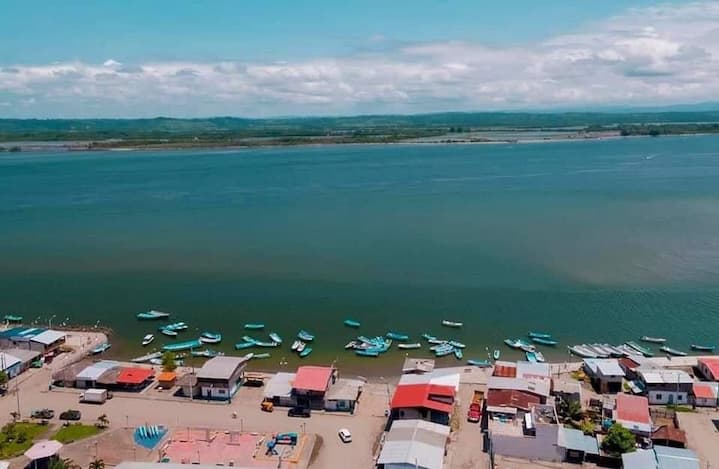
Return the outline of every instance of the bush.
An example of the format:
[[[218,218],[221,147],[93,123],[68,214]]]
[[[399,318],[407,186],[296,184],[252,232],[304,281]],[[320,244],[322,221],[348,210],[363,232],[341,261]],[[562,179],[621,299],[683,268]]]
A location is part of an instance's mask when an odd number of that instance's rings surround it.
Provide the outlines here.
[[[611,455],[618,456],[625,453],[634,451],[636,443],[635,436],[627,429],[617,422],[610,427],[606,436],[602,442],[602,449]]]

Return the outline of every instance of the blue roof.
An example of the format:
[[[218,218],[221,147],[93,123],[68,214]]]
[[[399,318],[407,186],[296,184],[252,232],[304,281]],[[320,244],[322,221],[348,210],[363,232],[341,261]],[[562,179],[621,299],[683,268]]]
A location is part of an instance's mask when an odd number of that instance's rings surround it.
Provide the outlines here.
[[[44,331],[44,329],[40,328],[14,327],[1,332],[0,333],[0,338],[26,338],[28,339]]]
[[[654,446],[654,452],[656,453],[657,465],[658,469],[700,469],[699,461],[697,455],[692,450],[680,448],[676,448],[664,446]]]
[[[599,450],[596,438],[586,435],[580,430],[561,427],[558,436],[558,445],[567,449],[584,452],[584,453],[597,455],[599,454]]]

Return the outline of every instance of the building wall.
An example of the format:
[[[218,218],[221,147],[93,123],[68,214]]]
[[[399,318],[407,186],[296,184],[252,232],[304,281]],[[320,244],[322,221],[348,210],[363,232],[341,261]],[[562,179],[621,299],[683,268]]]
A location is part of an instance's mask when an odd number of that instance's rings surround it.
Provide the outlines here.
[[[206,398],[222,400],[228,400],[232,394],[230,393],[231,389],[227,387],[214,385],[215,386],[207,386],[200,384],[199,386],[201,391],[199,395],[203,398]]]
[[[325,410],[332,411],[340,411],[353,412],[355,407],[356,401],[352,400],[325,400]]]
[[[688,392],[681,392],[657,390],[650,390],[647,395],[650,405],[677,404],[688,404]]]
[[[557,433],[556,429],[548,428],[542,428],[546,425],[537,425],[537,437],[519,437],[507,435],[490,435],[491,447],[494,454],[509,457],[531,460],[537,460],[553,462],[562,462],[565,458],[565,451],[561,448],[557,446]]]
[[[695,398],[694,404],[699,407],[716,407],[718,403],[717,399],[699,398]]]

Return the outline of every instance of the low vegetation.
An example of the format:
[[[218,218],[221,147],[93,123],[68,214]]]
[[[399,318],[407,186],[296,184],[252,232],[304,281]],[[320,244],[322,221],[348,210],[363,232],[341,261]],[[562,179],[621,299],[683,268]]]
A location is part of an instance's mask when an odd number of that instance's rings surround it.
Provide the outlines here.
[[[606,436],[602,442],[602,449],[611,455],[615,456],[619,456],[622,454],[635,451],[636,447],[636,443],[635,436],[629,430],[618,423],[614,423],[609,429]]]
[[[170,372],[174,371],[177,367],[176,360],[176,354],[170,351],[168,351],[163,353],[161,360],[162,360],[162,367],[164,372]]]
[[[34,440],[48,430],[46,425],[30,423],[13,423],[5,424],[0,431],[0,458],[11,458],[22,454],[32,446]]]
[[[78,423],[78,424],[67,425],[62,427],[52,438],[64,444],[88,438],[96,435],[103,430],[96,425],[87,425]]]

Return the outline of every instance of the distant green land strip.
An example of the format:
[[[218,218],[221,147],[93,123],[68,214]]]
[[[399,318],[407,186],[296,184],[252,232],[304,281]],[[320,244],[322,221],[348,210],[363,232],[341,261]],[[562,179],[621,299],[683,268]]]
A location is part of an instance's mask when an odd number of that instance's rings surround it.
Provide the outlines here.
[[[539,113],[484,112],[476,113],[440,113],[434,114],[252,119],[228,117],[197,119],[154,118],[150,119],[0,119],[0,141],[10,145],[0,145],[0,151],[17,151],[27,146],[25,142],[68,142],[70,149],[85,150],[117,148],[296,145],[303,144],[390,143],[394,142],[451,143],[503,142],[521,140],[545,140],[643,135],[653,136],[707,133],[719,133],[719,110],[693,112]]]

